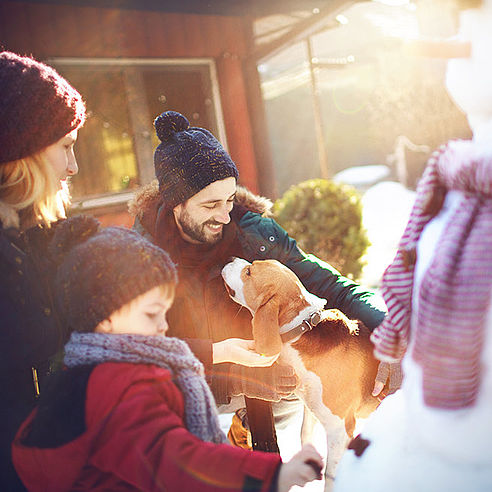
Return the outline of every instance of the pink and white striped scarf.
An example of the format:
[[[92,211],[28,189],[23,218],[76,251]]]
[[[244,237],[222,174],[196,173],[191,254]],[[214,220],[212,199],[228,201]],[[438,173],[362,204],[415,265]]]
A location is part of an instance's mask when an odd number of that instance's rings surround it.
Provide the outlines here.
[[[492,147],[480,147],[472,141],[453,141],[432,155],[417,190],[417,197],[395,258],[383,276],[382,293],[388,308],[388,315],[380,326],[374,330],[371,339],[375,345],[375,354],[379,359],[390,362],[398,361],[403,357],[409,341],[414,267],[416,258],[416,246],[424,226],[438,213],[447,190],[460,190],[464,196],[436,246],[436,253],[421,282],[419,293],[416,330],[410,335],[416,339],[411,357],[423,367],[423,389],[426,406],[453,409],[472,405],[476,398],[480,380],[480,358],[484,337],[484,329],[492,288]]]

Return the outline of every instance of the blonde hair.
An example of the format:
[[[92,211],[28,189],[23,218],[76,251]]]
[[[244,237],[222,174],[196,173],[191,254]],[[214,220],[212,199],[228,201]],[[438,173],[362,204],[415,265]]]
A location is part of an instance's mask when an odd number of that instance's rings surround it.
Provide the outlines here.
[[[53,222],[66,216],[66,208],[71,201],[66,182],[61,182],[63,187],[60,191],[60,182],[43,150],[30,156],[0,165],[0,210],[3,227],[22,227],[22,223],[31,222],[35,224],[48,226]]]

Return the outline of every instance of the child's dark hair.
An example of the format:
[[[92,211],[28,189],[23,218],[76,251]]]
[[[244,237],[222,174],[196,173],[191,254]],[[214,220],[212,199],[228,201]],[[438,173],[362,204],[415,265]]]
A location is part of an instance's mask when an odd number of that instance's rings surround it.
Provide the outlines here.
[[[176,269],[167,253],[134,231],[121,227],[113,227],[101,228],[99,223],[95,218],[79,216],[68,219],[57,227],[51,243],[51,252],[58,264],[55,285],[55,294],[63,322],[69,331],[92,332],[99,323],[126,304],[155,287],[172,285],[173,289],[177,280]]]

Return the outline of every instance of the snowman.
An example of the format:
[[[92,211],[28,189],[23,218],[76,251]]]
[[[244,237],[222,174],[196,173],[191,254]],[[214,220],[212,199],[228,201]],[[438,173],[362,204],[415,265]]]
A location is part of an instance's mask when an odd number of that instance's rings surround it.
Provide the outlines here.
[[[396,257],[383,276],[382,292],[388,307],[388,316],[372,335],[376,356],[386,362],[402,361],[404,377],[401,389],[386,398],[367,421],[362,432],[351,444],[341,460],[335,482],[335,492],[381,492],[492,491],[492,0],[484,0],[478,7],[460,12],[461,52],[470,56],[449,60],[445,83],[450,94],[467,115],[474,137],[468,141],[452,141],[433,153],[418,187],[416,200]]]

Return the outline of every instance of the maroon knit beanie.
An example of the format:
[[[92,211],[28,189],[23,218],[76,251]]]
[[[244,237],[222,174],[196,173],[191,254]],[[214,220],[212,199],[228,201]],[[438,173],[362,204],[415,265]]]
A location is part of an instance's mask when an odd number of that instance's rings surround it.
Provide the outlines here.
[[[54,143],[84,123],[85,117],[85,105],[80,94],[62,77],[53,68],[28,57],[22,57],[10,52],[1,52],[0,57],[0,164],[29,156]]]

